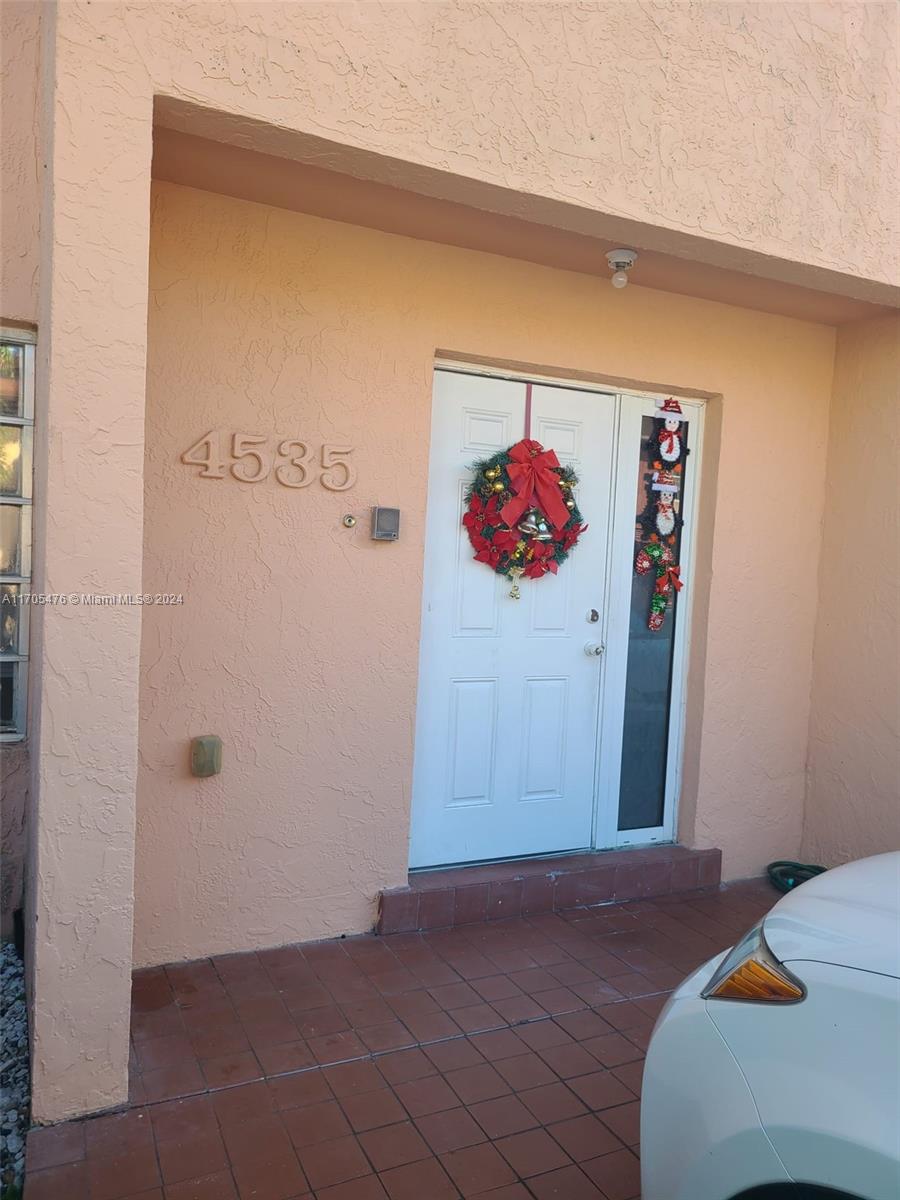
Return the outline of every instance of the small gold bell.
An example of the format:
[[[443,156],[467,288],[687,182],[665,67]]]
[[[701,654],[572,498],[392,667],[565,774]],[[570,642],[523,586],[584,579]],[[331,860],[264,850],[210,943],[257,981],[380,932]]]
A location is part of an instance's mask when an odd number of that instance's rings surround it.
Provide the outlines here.
[[[565,502],[566,506],[569,510],[572,510],[576,507],[574,499],[570,499]]]
[[[500,472],[499,468],[495,467],[491,467],[486,469],[484,473],[486,478],[490,480],[494,480],[498,478]]]
[[[519,530],[538,541],[550,541],[554,538],[550,527],[542,513],[535,507],[526,512],[518,526]]]
[[[505,486],[502,481],[498,480],[492,484],[492,490],[496,493],[501,493],[505,490]]]
[[[509,577],[512,581],[512,586],[508,594],[509,598],[517,600],[521,598],[521,594],[519,586],[519,581],[524,573],[522,567],[511,567],[509,573]]]

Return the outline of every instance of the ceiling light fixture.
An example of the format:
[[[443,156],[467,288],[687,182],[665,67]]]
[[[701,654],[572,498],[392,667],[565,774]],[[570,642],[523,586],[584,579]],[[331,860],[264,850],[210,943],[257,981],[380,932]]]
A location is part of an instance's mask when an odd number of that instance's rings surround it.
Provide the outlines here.
[[[613,287],[620,289],[625,287],[628,282],[628,272],[634,265],[638,256],[636,251],[624,248],[620,248],[608,252],[606,257],[610,270],[614,272],[611,279]]]

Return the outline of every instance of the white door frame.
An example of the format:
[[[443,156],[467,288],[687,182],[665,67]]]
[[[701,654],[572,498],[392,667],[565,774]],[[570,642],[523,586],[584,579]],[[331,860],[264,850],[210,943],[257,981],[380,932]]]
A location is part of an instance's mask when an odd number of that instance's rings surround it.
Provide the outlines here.
[[[435,360],[434,369],[491,378],[518,380],[615,396],[616,410],[613,457],[616,467],[610,480],[611,502],[602,637],[606,646],[599,683],[596,770],[591,848],[604,849],[675,841],[682,771],[687,674],[690,650],[692,603],[680,601],[674,639],[663,821],[657,826],[619,832],[618,817],[624,708],[633,568],[635,513],[640,458],[639,453],[642,417],[656,414],[656,402],[671,393],[622,390],[614,385],[483,366],[443,358]],[[684,523],[681,537],[680,564],[685,596],[691,598],[694,579],[694,558],[706,402],[703,398],[677,396],[690,427],[681,513]],[[627,561],[632,565],[626,572],[621,565]]]

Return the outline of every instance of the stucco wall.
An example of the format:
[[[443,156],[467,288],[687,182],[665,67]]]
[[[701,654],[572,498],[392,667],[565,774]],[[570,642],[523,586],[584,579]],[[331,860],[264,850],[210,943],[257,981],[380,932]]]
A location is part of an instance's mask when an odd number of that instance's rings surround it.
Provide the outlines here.
[[[845,326],[838,331],[833,402],[829,434],[823,540],[818,585],[819,599],[809,753],[809,773],[802,856],[828,865],[900,847],[900,684],[897,647],[900,642],[900,568],[896,551],[900,543],[897,472],[900,447],[898,432],[900,376],[900,319],[891,318]]]
[[[0,4],[0,183],[2,190],[0,209],[0,319],[36,322],[38,313],[40,181],[41,0],[6,0]]]
[[[144,609],[134,956],[138,965],[369,928],[379,888],[401,882],[406,868],[432,362],[436,348],[724,395],[719,473],[703,499],[716,518],[711,563],[701,569],[696,590],[710,614],[696,636],[706,655],[690,732],[698,769],[682,835],[700,845],[721,845],[729,877],[757,873],[768,859],[796,853],[800,842],[815,596],[807,580],[816,571],[823,477],[834,333],[823,327],[633,287],[622,293],[584,276],[321,220],[168,184],[154,186],[145,479],[144,592],[183,593],[184,605]],[[201,478],[179,456],[210,428],[353,445],[360,480],[346,493]],[[396,546],[371,543],[363,520],[349,533],[339,517],[377,502],[403,510],[403,537]],[[194,780],[187,771],[187,739],[210,731],[225,740],[225,768],[214,780]]]
[[[137,98],[156,95],[159,120],[253,147],[542,220],[724,266],[879,298],[863,281],[898,281],[892,177],[898,154],[896,39],[898,10],[891,3],[682,3],[677,0],[578,3],[374,2],[92,4],[74,0],[59,9],[60,36],[85,59],[77,86],[83,96],[113,80]]]

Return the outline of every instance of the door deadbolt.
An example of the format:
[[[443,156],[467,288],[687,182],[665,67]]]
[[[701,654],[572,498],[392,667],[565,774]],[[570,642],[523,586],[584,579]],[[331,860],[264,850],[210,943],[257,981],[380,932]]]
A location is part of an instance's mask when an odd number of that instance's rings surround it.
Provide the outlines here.
[[[600,616],[599,611],[594,608],[590,609],[586,620],[590,623],[595,623],[599,622]]]

